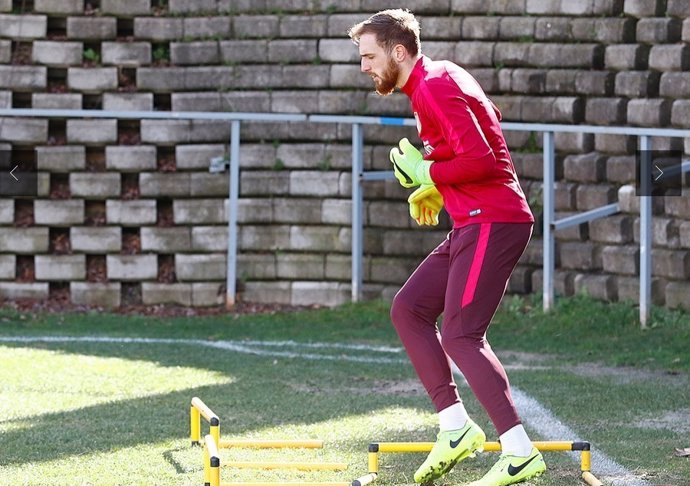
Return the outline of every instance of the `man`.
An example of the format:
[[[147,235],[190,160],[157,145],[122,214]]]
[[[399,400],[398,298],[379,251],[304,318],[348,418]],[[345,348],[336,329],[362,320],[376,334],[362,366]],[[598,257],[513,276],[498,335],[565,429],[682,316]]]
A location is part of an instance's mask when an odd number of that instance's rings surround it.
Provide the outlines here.
[[[506,373],[486,340],[486,331],[505,291],[508,280],[530,238],[534,219],[519,184],[500,126],[500,113],[467,71],[448,61],[434,61],[421,54],[418,21],[407,9],[383,10],[351,28],[348,34],[359,48],[361,71],[371,76],[380,95],[387,95],[399,87],[410,99],[424,151],[424,156],[405,139],[389,152],[395,175],[405,188],[418,187],[409,198],[411,215],[421,224],[437,224],[438,212],[443,204],[453,221],[453,228],[446,239],[422,262],[393,299],[391,318],[414,367],[438,412],[440,431],[433,449],[414,477],[416,482],[427,482],[443,476],[457,463],[483,449],[486,434],[469,417],[458,395],[449,360],[455,362],[492,421],[500,437],[502,453],[498,461],[483,478],[470,484],[474,486],[502,486],[519,482],[543,473],[546,468],[543,458],[528,438],[513,403]],[[442,313],[444,318],[440,333],[435,322]]]

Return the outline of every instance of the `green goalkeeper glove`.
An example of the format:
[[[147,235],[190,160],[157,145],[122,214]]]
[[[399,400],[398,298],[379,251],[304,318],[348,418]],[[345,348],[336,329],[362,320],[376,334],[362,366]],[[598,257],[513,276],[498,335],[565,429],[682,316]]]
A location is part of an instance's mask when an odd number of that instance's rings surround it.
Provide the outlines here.
[[[394,167],[394,174],[402,186],[406,188],[411,188],[423,184],[434,184],[430,174],[430,170],[431,162],[424,160],[422,154],[411,144],[407,138],[402,138],[399,143],[399,147],[394,147],[390,150],[389,157]]]
[[[431,185],[423,184],[408,197],[409,208],[411,217],[420,225],[434,226],[438,224],[439,220],[439,213],[443,205],[443,200],[442,196],[438,191],[435,185]]]

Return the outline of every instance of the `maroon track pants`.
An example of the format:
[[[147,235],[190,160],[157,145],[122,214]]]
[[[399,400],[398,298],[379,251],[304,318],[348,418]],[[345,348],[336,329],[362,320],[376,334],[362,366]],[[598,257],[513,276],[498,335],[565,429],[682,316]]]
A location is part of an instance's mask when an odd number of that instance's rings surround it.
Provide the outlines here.
[[[487,412],[500,435],[521,422],[514,405],[505,371],[486,339],[486,331],[506,290],[508,280],[530,239],[532,223],[483,223],[453,229],[448,236],[417,268],[394,298],[391,310],[392,321],[416,371],[438,412],[460,401],[452,375],[449,358],[458,366],[475,395]],[[440,334],[437,325],[437,318],[443,312],[443,319]]]

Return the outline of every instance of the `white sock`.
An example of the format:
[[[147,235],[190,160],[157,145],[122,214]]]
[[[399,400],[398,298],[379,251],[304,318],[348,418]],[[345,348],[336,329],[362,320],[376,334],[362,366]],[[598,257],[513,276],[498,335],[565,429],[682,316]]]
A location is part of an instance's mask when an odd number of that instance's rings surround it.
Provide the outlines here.
[[[458,402],[438,412],[440,431],[455,430],[463,428],[469,418],[468,414],[462,402]]]
[[[502,453],[518,456],[525,457],[529,456],[533,446],[524,428],[521,424],[518,424],[499,436],[502,450]]]

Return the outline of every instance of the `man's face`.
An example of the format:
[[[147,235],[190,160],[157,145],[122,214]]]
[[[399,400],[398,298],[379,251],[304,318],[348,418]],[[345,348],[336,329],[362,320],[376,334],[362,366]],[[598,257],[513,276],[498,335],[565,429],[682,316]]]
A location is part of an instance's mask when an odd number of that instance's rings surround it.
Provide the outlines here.
[[[391,94],[396,86],[400,73],[400,69],[394,58],[390,55],[377,43],[375,34],[365,33],[359,38],[359,53],[361,57],[361,71],[371,76],[375,85],[376,92],[381,95],[387,95]]]

